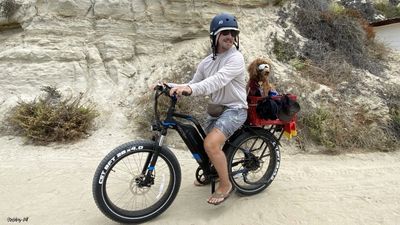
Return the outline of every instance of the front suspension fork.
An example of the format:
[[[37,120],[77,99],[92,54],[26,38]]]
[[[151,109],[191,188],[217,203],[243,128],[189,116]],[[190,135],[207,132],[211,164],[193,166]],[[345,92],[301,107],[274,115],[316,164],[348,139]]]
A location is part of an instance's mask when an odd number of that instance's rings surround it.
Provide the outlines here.
[[[155,183],[154,182],[154,172],[156,163],[165,137],[165,135],[161,135],[156,138],[157,139],[153,146],[154,152],[150,152],[148,155],[145,163],[142,170],[142,174],[144,175],[144,179],[142,183],[141,181],[141,186],[150,186]]]

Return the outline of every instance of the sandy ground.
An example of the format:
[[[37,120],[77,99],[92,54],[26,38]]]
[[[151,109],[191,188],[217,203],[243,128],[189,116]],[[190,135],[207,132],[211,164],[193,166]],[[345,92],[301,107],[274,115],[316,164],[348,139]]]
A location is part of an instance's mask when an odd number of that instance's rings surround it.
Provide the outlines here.
[[[281,167],[276,179],[267,190],[255,196],[247,197],[233,196],[220,206],[211,206],[205,201],[210,191],[209,187],[196,187],[192,185],[196,164],[189,152],[178,149],[174,150],[181,164],[183,174],[180,192],[170,208],[160,216],[145,224],[219,224],[369,224],[400,224],[400,152],[386,153],[350,154],[337,156],[319,155],[289,154],[283,145]],[[0,224],[10,224],[17,223],[26,224],[51,225],[80,224],[84,225],[117,224],[101,214],[93,201],[91,187],[92,178],[98,163],[114,147],[130,140],[129,135],[121,133],[115,134],[103,130],[95,133],[92,137],[71,145],[54,145],[45,147],[41,146],[24,145],[20,138],[0,137],[0,176],[1,180],[0,191]]]
[[[383,42],[388,46],[394,49],[395,50],[400,51],[400,37],[399,39],[400,31],[400,23],[394,23],[396,24],[392,24],[378,27],[374,27],[374,32],[375,30],[377,39]]]

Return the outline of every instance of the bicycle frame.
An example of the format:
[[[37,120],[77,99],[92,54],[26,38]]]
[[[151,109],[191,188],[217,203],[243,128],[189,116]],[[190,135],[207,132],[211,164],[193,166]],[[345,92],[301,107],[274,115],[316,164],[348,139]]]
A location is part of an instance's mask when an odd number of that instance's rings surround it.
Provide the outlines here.
[[[168,129],[173,129],[177,130],[177,131],[199,165],[203,170],[205,175],[208,176],[211,174],[211,170],[209,158],[205,152],[203,144],[203,139],[205,138],[205,134],[199,123],[193,118],[186,117],[186,115],[173,113],[175,117],[176,116],[185,119],[194,123],[196,127],[195,129],[192,125],[184,124],[178,121],[174,120],[165,121],[161,122],[162,126],[161,131],[161,135],[156,135],[152,138],[155,142],[154,149],[156,150],[154,154],[149,154],[144,165],[142,174],[145,174],[147,170],[146,178],[143,182],[144,186],[148,186],[150,181],[152,185],[152,171],[154,170],[158,155],[162,145]],[[201,138],[196,128],[201,132]]]
[[[198,120],[191,116],[175,112],[175,108],[177,101],[177,96],[169,96],[170,87],[166,86],[157,86],[154,98],[154,110],[155,120],[152,126],[152,131],[156,131],[160,134],[153,137],[155,144],[154,149],[159,150],[162,146],[164,139],[167,134],[168,129],[172,129],[176,130],[188,148],[199,165],[199,168],[203,170],[203,174],[205,178],[210,179],[212,186],[212,193],[215,189],[215,179],[218,176],[216,172],[212,167],[209,159],[204,149],[203,142],[206,135]],[[159,151],[158,151],[153,155],[149,155],[143,170],[143,174],[145,174],[147,169],[146,179],[144,179],[143,184],[148,186],[152,181],[152,171],[154,170]],[[160,120],[158,109],[158,99],[162,94],[168,95],[171,100],[169,108],[168,108],[166,117],[164,120]],[[226,142],[223,148],[224,152],[231,145],[231,141],[240,135],[243,131],[249,131],[254,133],[258,130],[266,131],[264,128],[245,125],[243,127],[235,132]],[[176,120],[175,118],[180,118],[195,125],[186,124]],[[281,134],[278,139],[273,135],[271,136],[276,140],[275,144],[278,145]],[[241,149],[245,154],[249,154],[246,149]],[[244,171],[237,171],[238,174]],[[271,133],[271,129],[267,132]]]
[[[148,186],[152,181],[152,172],[154,169],[157,159],[159,150],[163,144],[163,142],[168,132],[168,129],[172,129],[176,130],[184,142],[203,171],[205,176],[210,178],[214,178],[217,176],[215,171],[212,171],[210,161],[206,153],[203,145],[203,141],[206,136],[205,132],[197,119],[189,115],[179,113],[175,112],[175,108],[177,101],[177,96],[169,96],[169,92],[170,88],[167,86],[157,86],[154,98],[154,110],[155,120],[152,126],[152,130],[156,132],[152,139],[155,141],[155,154],[148,156],[146,163],[143,169],[143,174],[147,173],[142,184]],[[171,100],[169,108],[168,107],[166,118],[161,121],[158,110],[158,98],[162,95],[168,95]],[[182,123],[174,118],[180,118],[186,121],[190,122],[195,125]]]

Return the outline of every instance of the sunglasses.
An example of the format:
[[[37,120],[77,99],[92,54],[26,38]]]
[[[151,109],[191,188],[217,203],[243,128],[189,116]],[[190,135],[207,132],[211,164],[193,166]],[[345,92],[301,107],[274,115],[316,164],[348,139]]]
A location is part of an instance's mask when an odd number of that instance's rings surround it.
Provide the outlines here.
[[[220,32],[222,35],[226,36],[230,34],[231,34],[232,37],[234,37],[238,36],[239,32],[240,31],[232,30],[224,30]]]
[[[258,67],[258,69],[259,71],[263,71],[265,69],[269,70],[269,65],[267,64],[260,64]]]

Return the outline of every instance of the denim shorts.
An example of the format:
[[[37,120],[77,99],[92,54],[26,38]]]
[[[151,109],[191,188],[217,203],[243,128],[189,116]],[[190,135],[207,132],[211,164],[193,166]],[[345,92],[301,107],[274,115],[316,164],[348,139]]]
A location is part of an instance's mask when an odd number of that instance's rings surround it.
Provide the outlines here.
[[[209,115],[208,114],[207,120],[205,123],[205,132],[208,133],[214,128],[218,129],[224,134],[226,138],[229,138],[236,130],[240,128],[247,118],[247,109],[238,109],[228,108],[218,117],[213,117]]]

